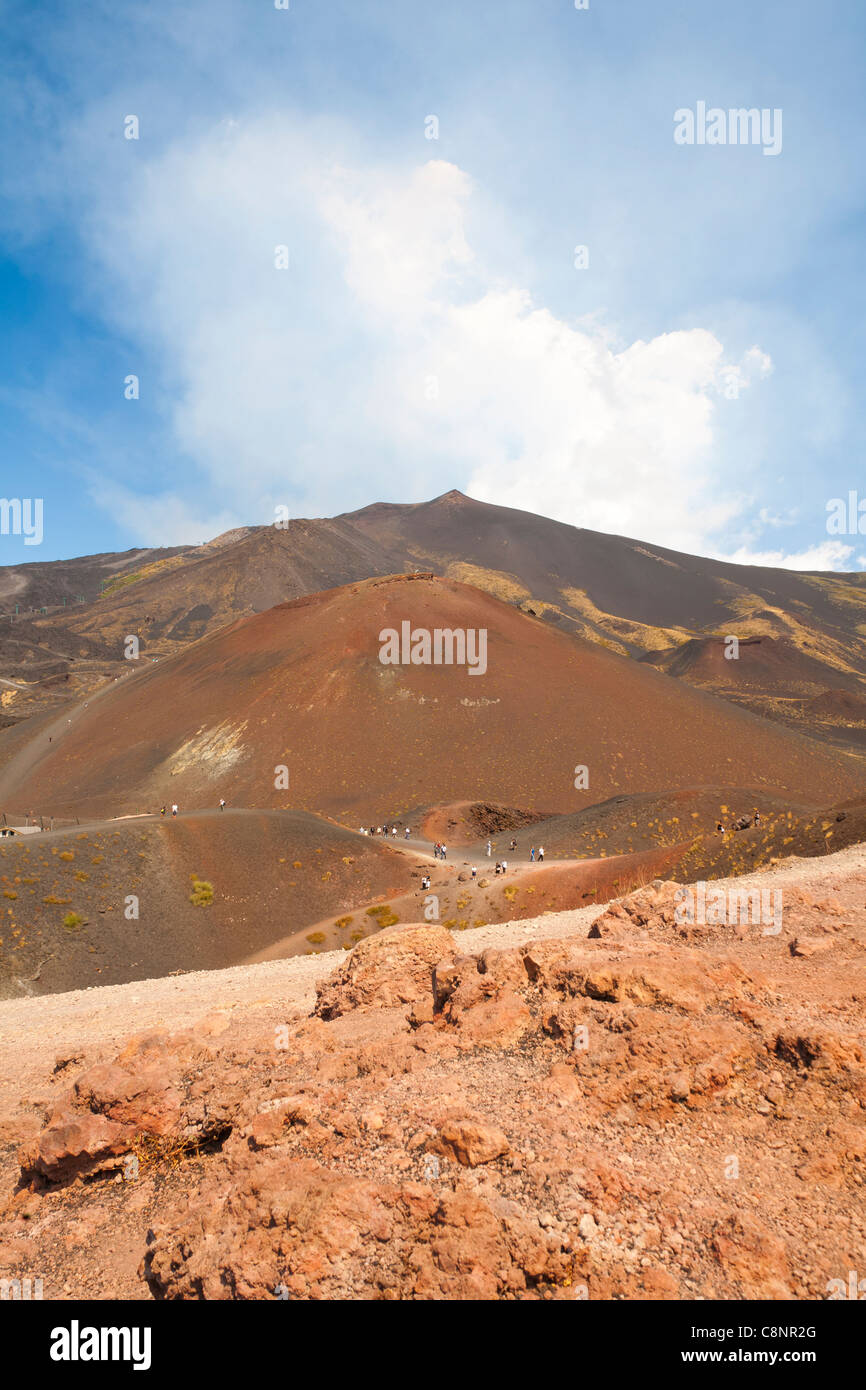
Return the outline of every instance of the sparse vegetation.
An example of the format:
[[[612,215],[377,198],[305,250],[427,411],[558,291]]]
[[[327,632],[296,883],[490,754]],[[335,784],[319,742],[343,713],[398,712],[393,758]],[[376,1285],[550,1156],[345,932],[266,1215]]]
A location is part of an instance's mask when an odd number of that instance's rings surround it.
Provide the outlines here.
[[[383,928],[392,926],[398,923],[400,919],[393,911],[389,904],[378,904],[366,910],[366,914],[375,920],[379,928]]]

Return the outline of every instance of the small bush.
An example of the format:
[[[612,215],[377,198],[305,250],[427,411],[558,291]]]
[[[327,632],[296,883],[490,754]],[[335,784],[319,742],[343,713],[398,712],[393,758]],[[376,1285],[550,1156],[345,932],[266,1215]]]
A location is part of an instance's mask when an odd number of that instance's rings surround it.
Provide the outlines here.
[[[75,856],[73,851],[66,850],[61,852],[59,856],[60,859],[65,861],[70,862],[74,860]]]
[[[200,880],[194,878],[192,884],[192,889],[189,900],[193,905],[202,906],[209,905],[213,902],[214,892],[213,885],[209,882]]]
[[[68,931],[77,931],[84,922],[83,916],[75,912],[70,912],[63,918],[63,926]]]
[[[399,918],[387,904],[378,904],[366,910],[366,914],[374,919],[379,927],[382,928],[393,926],[399,922]]]

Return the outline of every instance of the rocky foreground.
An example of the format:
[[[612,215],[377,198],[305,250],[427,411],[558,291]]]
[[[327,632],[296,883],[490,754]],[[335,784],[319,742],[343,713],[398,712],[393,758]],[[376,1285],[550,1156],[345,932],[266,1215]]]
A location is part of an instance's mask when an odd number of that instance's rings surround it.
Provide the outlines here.
[[[20,1040],[20,1089],[6,1085],[0,1124],[0,1278],[41,1280],[44,1298],[561,1299],[825,1299],[854,1269],[866,1274],[866,975],[866,850],[858,846],[818,861],[791,861],[751,882],[784,895],[781,932],[766,936],[762,924],[707,925],[677,921],[675,885],[658,882],[557,932],[557,917],[538,919],[538,930],[484,929],[502,944],[473,949],[474,936],[427,925],[391,930],[361,942],[317,987],[314,1007],[267,998],[204,1012],[192,1026],[152,1028],[109,1050],[79,1027],[79,1045],[49,1059],[39,1039],[39,1010],[61,1007],[64,996],[14,1004],[33,1011],[34,1031]],[[280,963],[308,972],[310,961]]]

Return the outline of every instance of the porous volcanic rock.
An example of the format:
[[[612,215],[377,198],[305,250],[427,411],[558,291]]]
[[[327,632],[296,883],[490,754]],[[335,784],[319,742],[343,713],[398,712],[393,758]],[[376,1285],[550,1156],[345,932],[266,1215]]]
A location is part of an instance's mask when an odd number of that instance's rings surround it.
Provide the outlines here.
[[[434,968],[439,961],[454,954],[453,937],[438,924],[385,930],[359,943],[332,977],[319,986],[316,1012],[322,1019],[332,1019],[355,1009],[392,1007],[424,999],[431,994]]]

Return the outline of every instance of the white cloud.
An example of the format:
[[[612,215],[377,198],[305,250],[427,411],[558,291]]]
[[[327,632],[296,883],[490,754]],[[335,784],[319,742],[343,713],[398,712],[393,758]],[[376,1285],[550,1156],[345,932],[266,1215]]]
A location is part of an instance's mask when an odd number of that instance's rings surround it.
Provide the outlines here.
[[[586,527],[616,532],[700,552],[747,504],[727,477],[721,487],[716,428],[726,381],[735,378],[738,391],[770,372],[771,362],[757,346],[731,364],[722,343],[704,327],[661,333],[648,341],[617,344],[616,326],[569,322],[534,301],[527,289],[495,275],[472,234],[474,205],[483,198],[465,171],[438,159],[407,169],[386,169],[345,154],[337,161],[335,132],[263,118],[225,123],[210,139],[177,147],[145,167],[125,190],[112,189],[94,212],[93,239],[108,273],[104,300],[129,336],[147,343],[161,362],[177,443],[212,486],[224,524],[260,521],[279,501],[304,514],[333,510],[333,497],[346,496],[346,506],[395,493],[396,476],[409,496],[430,496],[457,483],[479,498],[541,512]],[[199,522],[179,477],[165,505],[178,535]],[[163,501],[134,506],[139,534],[154,539]],[[275,270],[272,253],[278,243],[290,246],[290,270]]]
[[[118,522],[145,541],[167,547],[201,544],[228,530],[243,524],[237,515],[227,511],[212,511],[206,508],[197,509],[186,500],[173,494],[165,493],[157,497],[140,496],[122,487],[101,483],[91,489],[91,496],[103,510],[112,514]]]
[[[839,541],[829,540],[797,553],[788,553],[778,550],[756,551],[743,546],[731,553],[721,554],[714,552],[711,557],[739,564],[808,571],[849,571],[855,568],[862,568],[863,557],[858,558],[857,567],[849,564],[854,548]]]

